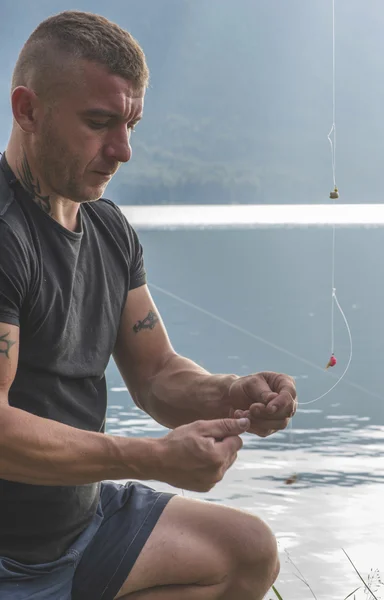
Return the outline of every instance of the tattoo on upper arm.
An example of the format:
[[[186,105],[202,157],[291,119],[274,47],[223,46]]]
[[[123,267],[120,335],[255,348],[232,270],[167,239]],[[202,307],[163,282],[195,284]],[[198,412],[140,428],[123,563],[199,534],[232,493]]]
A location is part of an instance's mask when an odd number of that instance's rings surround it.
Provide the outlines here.
[[[133,326],[133,330],[136,334],[137,333],[141,330],[146,329],[150,329],[150,330],[154,329],[154,328],[159,321],[159,319],[156,314],[152,311],[149,311],[148,315],[142,320],[138,320],[136,324]]]
[[[34,200],[46,213],[51,214],[51,205],[49,195],[45,196],[41,195],[41,190],[39,181],[37,178],[35,183],[33,175],[29,164],[26,156],[24,155],[21,165],[21,168],[18,168],[18,175],[21,182],[23,186],[32,196]]]
[[[0,337],[0,354],[5,354],[5,355],[8,359],[10,358],[9,353],[10,348],[17,342],[9,339],[5,339],[10,335],[10,331],[1,336]]]

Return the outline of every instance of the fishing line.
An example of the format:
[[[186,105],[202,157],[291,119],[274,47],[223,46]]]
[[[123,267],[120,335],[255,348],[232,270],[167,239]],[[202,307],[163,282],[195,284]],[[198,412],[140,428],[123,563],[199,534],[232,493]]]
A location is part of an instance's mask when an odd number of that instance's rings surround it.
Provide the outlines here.
[[[301,356],[254,333],[220,316],[189,301],[170,291],[151,282],[149,282],[149,286],[155,290],[197,311],[202,313],[223,324],[243,334],[264,344],[301,362],[319,371],[324,372],[324,368],[302,356]],[[373,398],[382,400],[382,396],[379,394],[372,391],[357,383],[350,380],[345,380],[345,384],[356,389]],[[341,379],[329,372],[329,376],[337,380],[336,383]]]
[[[335,353],[335,306],[338,308],[346,327],[349,339],[350,349],[349,356],[346,367],[334,385],[324,393],[314,399],[307,402],[299,402],[298,406],[306,405],[314,403],[328,395],[343,379],[349,368],[353,354],[353,347],[351,331],[349,324],[344,312],[341,307],[336,294],[335,279],[336,236],[336,227],[333,220],[332,227],[331,273],[331,354],[325,369],[333,367],[337,364]],[[328,135],[331,151],[331,157],[333,184],[333,190],[330,194],[330,199],[335,203],[339,197],[339,193],[336,180],[336,70],[335,33],[335,0],[332,0],[332,125]],[[293,427],[291,418],[289,429],[289,443],[292,448],[293,445]],[[285,480],[285,483],[290,484],[294,483],[297,479],[297,473]]]
[[[331,348],[330,357],[325,369],[334,367],[337,362],[335,355],[335,307],[338,309],[344,321],[348,335],[350,349],[346,367],[334,385],[328,390],[316,398],[307,402],[300,402],[299,405],[307,405],[318,401],[330,393],[342,380],[348,371],[353,355],[353,347],[351,331],[348,321],[337,298],[335,282],[336,242],[336,226],[333,221],[332,226],[331,272]],[[339,193],[336,180],[336,59],[335,42],[336,38],[335,31],[335,0],[332,0],[332,125],[328,135],[331,151],[331,158],[333,185],[333,190],[329,195],[334,204],[339,197]]]
[[[330,357],[325,369],[332,368],[337,364],[337,360],[335,356],[335,307],[339,310],[344,322],[348,335],[350,348],[349,355],[345,369],[334,384],[325,392],[319,396],[307,402],[298,402],[297,406],[302,406],[314,403],[328,395],[344,378],[351,364],[353,353],[353,347],[351,331],[347,318],[341,306],[337,297],[335,284],[336,242],[336,226],[333,219],[332,228],[331,271],[331,346]],[[335,31],[335,0],[332,0],[332,125],[328,135],[331,151],[331,161],[332,169],[333,189],[330,193],[330,198],[334,204],[339,197],[339,193],[336,178],[336,61],[335,42],[336,38]],[[179,297],[159,287],[152,284],[154,288],[224,323],[250,336],[248,331],[227,321],[226,320]],[[275,348],[294,356],[291,352],[282,349],[258,336],[251,334],[252,336]],[[291,418],[289,429],[290,444],[292,444],[293,438],[293,427]],[[294,475],[286,479],[286,483],[290,484],[296,481],[298,475]],[[309,364],[309,361],[303,360]]]
[[[299,402],[298,405],[302,406],[314,403],[318,401],[326,396],[337,387],[344,378],[351,364],[353,353],[353,347],[351,331],[347,318],[343,310],[337,297],[335,283],[336,279],[335,274],[336,252],[336,226],[333,221],[332,226],[331,271],[331,340],[330,357],[326,369],[336,366],[337,361],[335,355],[335,307],[339,310],[345,325],[348,334],[350,351],[346,366],[344,370],[333,385],[325,392],[313,399],[305,402]],[[331,156],[333,187],[329,197],[335,202],[339,197],[339,193],[336,180],[336,80],[335,25],[335,0],[332,0],[332,125],[328,137],[331,149]],[[243,328],[172,293],[158,286],[151,284],[157,290],[239,331],[272,347],[317,369],[324,370],[314,363]],[[347,383],[372,396],[379,397],[379,396],[352,382]],[[330,373],[332,377],[336,376]]]

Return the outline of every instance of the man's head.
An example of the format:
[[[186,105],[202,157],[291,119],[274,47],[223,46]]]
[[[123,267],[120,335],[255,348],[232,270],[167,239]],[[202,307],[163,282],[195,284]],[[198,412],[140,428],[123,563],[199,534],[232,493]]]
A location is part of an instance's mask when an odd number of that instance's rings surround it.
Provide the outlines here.
[[[113,174],[122,162],[129,160],[131,153],[129,137],[134,124],[141,118],[145,93],[149,76],[144,54],[139,45],[128,32],[101,16],[75,11],[65,11],[42,22],[31,35],[22,49],[15,67],[12,80],[12,105],[14,117],[24,150],[45,184],[57,195],[79,202],[100,198],[109,179],[99,173]]]

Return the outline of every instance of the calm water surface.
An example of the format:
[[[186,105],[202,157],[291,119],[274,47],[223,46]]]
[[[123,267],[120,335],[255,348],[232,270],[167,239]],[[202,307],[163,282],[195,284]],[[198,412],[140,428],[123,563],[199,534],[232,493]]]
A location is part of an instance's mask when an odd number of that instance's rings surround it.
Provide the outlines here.
[[[383,338],[384,274],[383,263],[384,229],[353,228],[336,230],[336,281],[337,295],[351,327],[353,342],[353,359],[346,377],[332,392],[314,404],[302,405],[294,419],[292,429],[264,440],[247,434],[237,462],[218,485],[206,495],[186,491],[186,495],[240,508],[260,516],[268,522],[278,538],[282,567],[276,586],[286,600],[304,600],[314,597],[299,579],[295,564],[320,600],[341,600],[359,585],[359,580],[343,552],[343,547],[364,576],[377,567],[384,574],[383,538],[384,526],[384,481]],[[175,349],[213,372],[247,374],[253,371],[272,370],[287,372],[295,377],[301,403],[308,402],[331,388],[346,366],[350,350],[345,324],[339,313],[335,313],[335,350],[339,364],[331,371],[323,371],[329,356],[331,337],[331,230],[324,228],[275,228],[271,229],[139,231],[144,248],[151,291],[164,320]],[[163,436],[167,431],[134,405],[113,362],[108,366],[109,403],[107,429],[109,433],[130,436]],[[294,472],[299,474],[298,482],[288,487],[283,481]],[[167,485],[154,483],[160,489],[169,489]],[[361,591],[355,598],[366,598]]]

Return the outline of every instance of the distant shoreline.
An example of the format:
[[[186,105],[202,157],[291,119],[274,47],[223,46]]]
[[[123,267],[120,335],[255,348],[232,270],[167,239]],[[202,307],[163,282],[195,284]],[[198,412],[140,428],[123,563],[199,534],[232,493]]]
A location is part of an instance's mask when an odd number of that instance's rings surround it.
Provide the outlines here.
[[[141,229],[174,229],[185,228],[190,229],[213,228],[217,229],[228,228],[301,227],[328,227],[334,224],[338,227],[384,227],[384,204],[348,204],[332,205],[326,204],[308,205],[296,204],[294,205],[120,205],[119,207],[132,225]]]

